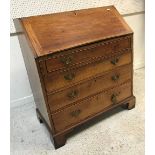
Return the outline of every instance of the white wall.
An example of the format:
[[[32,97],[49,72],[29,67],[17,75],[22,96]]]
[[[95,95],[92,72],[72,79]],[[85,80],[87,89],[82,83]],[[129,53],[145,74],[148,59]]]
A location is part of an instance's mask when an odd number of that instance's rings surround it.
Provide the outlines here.
[[[130,26],[133,29],[134,33],[134,69],[140,68],[144,67],[145,63],[144,61],[145,51],[144,53],[145,48],[144,45],[145,47],[144,35],[145,27],[144,29],[145,24],[144,17],[145,19],[145,15],[143,14],[136,14],[138,15],[128,16],[124,17],[124,18],[126,21]]]
[[[10,39],[11,49],[10,53],[11,63],[11,78],[10,76],[11,82],[11,107],[15,107],[29,102],[33,102],[33,99],[31,90],[27,74],[23,60],[22,54],[21,53],[19,44],[17,36],[12,36]],[[128,16],[124,17],[128,24],[130,25],[134,32],[134,69],[144,67],[144,14],[140,14],[136,15]]]
[[[10,37],[10,50],[11,48],[10,55],[10,89],[11,87],[10,91],[11,107],[17,106],[24,103],[31,102],[33,101],[32,93],[31,90],[27,74],[25,67],[24,62],[20,48],[17,36],[14,36]]]

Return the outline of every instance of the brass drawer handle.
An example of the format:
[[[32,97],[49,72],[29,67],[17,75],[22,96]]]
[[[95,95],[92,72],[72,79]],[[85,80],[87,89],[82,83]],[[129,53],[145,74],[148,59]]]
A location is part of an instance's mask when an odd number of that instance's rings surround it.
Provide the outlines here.
[[[74,99],[76,96],[77,98],[78,92],[77,90],[74,90],[70,92],[70,94],[69,92],[67,96],[71,99]]]
[[[117,81],[118,80],[120,76],[118,75],[114,75],[110,78],[114,81]]]
[[[65,80],[69,80],[69,81],[74,79],[75,77],[75,73],[69,73],[65,75],[64,76]]]
[[[113,58],[111,61],[112,64],[115,65],[119,62],[119,58]]]
[[[59,60],[64,64],[67,65],[71,64],[73,60],[73,56],[69,56],[67,57],[63,57]]]
[[[72,117],[76,117],[82,112],[80,111],[82,110],[78,109],[74,111],[73,111],[70,113]]]
[[[117,93],[113,93],[111,96],[111,100],[113,104],[116,104],[117,102],[117,96],[121,93],[119,92]]]

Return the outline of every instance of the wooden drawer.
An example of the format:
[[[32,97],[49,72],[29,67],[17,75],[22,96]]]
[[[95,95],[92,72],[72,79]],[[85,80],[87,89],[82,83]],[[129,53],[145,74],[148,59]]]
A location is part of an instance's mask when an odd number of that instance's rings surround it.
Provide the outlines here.
[[[60,53],[54,54],[48,58],[45,62],[47,70],[47,72],[50,72],[56,70],[65,68],[69,66],[75,65],[81,63],[86,63],[87,61],[91,61],[91,59],[99,57],[103,57],[108,55],[112,53],[116,53],[122,50],[126,50],[131,48],[131,37],[127,36],[126,37],[122,37],[108,40],[108,41],[101,42],[97,43],[87,46],[82,47],[72,50],[65,51]]]
[[[100,60],[94,63],[91,63],[87,65],[77,68],[67,69],[69,70],[53,72],[44,77],[44,80],[47,93],[60,89],[63,89],[63,87],[67,87],[75,84],[82,80],[88,80],[91,76],[91,78],[96,76],[104,72],[114,69],[119,66],[131,63],[131,59],[132,54],[130,52],[126,52],[128,53],[119,56],[117,55],[111,58],[104,60]]]
[[[70,88],[48,95],[48,102],[50,106],[50,110],[53,112],[63,107],[81,99],[94,94],[108,88],[113,87],[122,83],[128,80],[131,80],[132,75],[132,71],[131,68],[132,68],[131,64],[117,68],[116,70],[109,72],[108,73],[90,80],[74,86]]]
[[[75,103],[75,104],[56,113],[52,115],[52,117],[56,131],[57,132],[58,132],[70,127],[71,126],[92,116],[95,114],[100,112],[106,108],[113,105],[118,103],[119,102],[124,100],[132,95],[131,90],[131,82],[127,82],[129,83],[123,83],[125,84],[121,85],[120,86],[98,94],[88,98],[80,102]]]

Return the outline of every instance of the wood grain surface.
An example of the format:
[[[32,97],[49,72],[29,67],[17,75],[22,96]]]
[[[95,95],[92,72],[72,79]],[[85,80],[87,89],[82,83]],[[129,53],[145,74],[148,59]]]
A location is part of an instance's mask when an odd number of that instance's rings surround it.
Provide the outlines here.
[[[132,31],[125,22],[120,16],[119,14],[113,6],[105,7],[79,10],[62,13],[57,13],[48,15],[23,18],[21,20],[35,49],[36,49],[36,53],[38,57],[66,49],[96,41],[104,39],[133,33]]]

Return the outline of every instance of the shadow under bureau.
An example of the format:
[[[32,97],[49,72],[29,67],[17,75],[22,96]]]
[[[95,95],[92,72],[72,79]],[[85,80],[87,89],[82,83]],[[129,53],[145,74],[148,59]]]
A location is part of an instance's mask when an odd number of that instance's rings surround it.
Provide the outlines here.
[[[107,7],[103,7],[86,9],[31,17],[16,19],[14,21],[17,32],[20,32],[18,36],[25,63],[36,106],[37,116],[40,122],[44,122],[50,132],[55,148],[58,148],[64,145],[66,141],[66,135],[77,126],[99,115],[116,107],[121,106],[128,109],[131,109],[135,107],[135,98],[133,95],[133,32],[126,23],[117,11],[114,6],[109,6]]]

